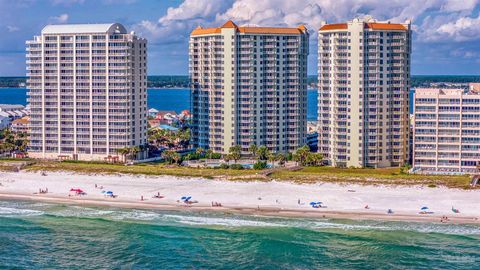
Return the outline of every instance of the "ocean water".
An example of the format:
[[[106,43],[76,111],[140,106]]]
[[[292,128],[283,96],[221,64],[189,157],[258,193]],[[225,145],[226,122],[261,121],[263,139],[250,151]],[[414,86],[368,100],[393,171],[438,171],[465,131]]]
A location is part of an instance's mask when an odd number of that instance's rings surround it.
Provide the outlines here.
[[[0,201],[0,269],[303,269],[480,269],[480,226],[418,223],[338,220],[271,218],[223,214],[102,208],[16,201]]]

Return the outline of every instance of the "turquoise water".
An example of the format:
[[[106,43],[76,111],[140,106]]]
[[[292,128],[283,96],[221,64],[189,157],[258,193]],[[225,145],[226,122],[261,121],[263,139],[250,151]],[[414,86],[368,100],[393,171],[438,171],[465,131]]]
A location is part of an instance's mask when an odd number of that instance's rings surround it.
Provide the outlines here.
[[[0,201],[0,268],[37,269],[277,269],[476,269],[480,264],[480,227],[469,225],[428,224],[393,222],[298,219],[251,217],[235,215],[98,208],[15,201]]]

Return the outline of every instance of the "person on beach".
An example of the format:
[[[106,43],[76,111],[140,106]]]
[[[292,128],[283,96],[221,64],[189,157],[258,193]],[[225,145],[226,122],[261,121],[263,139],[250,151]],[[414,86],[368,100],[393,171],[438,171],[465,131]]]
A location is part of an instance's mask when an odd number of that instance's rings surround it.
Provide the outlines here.
[[[142,194],[141,197],[141,201],[144,201],[144,198]]]

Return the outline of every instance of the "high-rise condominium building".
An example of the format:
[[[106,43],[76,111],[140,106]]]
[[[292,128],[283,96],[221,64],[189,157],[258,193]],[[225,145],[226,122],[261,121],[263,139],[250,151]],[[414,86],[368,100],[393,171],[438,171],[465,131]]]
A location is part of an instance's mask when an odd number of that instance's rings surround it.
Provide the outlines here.
[[[378,22],[370,18],[353,20],[345,23],[331,24],[323,24],[319,30],[318,73],[318,104],[319,150],[331,165],[341,167],[380,167],[399,166],[405,163],[408,158],[409,116],[410,60],[411,46],[411,33],[409,20],[404,24],[396,24],[388,22]]]
[[[415,110],[413,125],[413,168],[414,172],[433,173],[476,173],[480,164],[480,91],[472,89],[451,89],[415,88],[414,106]]]
[[[103,160],[118,157],[117,148],[145,145],[146,141],[146,110],[147,104],[146,85],[147,81],[146,52],[146,40],[138,37],[133,33],[129,33],[120,23],[108,24],[48,25],[42,30],[41,35],[27,42],[27,69],[29,96],[29,102],[31,106],[31,127],[29,156],[37,158],[92,160]]]
[[[190,71],[192,90],[192,99],[193,121],[192,134],[194,146],[212,149],[216,152],[226,153],[232,145],[240,145],[243,152],[247,152],[250,144],[267,146],[272,152],[284,152],[293,151],[306,143],[307,77],[307,62],[309,34],[303,25],[297,28],[239,27],[230,21],[218,28],[203,28],[199,27],[192,32],[190,38]]]

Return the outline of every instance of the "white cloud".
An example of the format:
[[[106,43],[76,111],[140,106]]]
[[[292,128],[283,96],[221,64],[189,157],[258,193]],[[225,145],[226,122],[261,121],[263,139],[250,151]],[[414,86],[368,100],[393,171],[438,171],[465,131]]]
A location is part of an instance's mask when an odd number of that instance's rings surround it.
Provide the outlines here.
[[[442,6],[442,10],[445,11],[449,12],[462,11],[469,11],[474,9],[475,7],[479,2],[479,0],[447,0],[449,1],[445,1],[444,5]]]
[[[393,22],[403,22],[408,19],[414,20],[412,28],[419,33],[416,38],[428,42],[449,39],[456,41],[475,39],[480,39],[478,22],[480,19],[472,17],[480,0],[425,0],[421,1],[401,0],[301,0],[235,0],[184,0],[179,6],[169,8],[164,16],[160,17],[157,21],[143,21],[134,26],[135,30],[150,39],[166,43],[183,40],[188,37],[189,32],[199,25],[206,26],[218,26],[231,19],[238,24],[251,24],[271,26],[286,26],[295,27],[301,24],[306,24],[313,34],[324,20],[330,23],[347,21],[357,17],[369,15],[379,20],[389,20]]]
[[[136,31],[150,39],[162,39],[163,42],[174,42],[182,40],[189,35],[190,31],[199,25],[209,25],[215,22],[215,16],[228,8],[233,2],[233,0],[186,0],[176,8],[172,7],[168,8],[167,13],[156,21],[151,21],[145,20],[133,26]]]
[[[49,18],[50,21],[54,23],[66,23],[68,21],[69,17],[69,15],[65,13],[66,14],[61,14],[58,16],[54,16]]]
[[[6,25],[8,32],[16,32],[20,30],[20,28],[16,26],[14,26],[8,25],[7,27]]]
[[[448,39],[458,41],[466,41],[479,39],[480,35],[480,16],[476,18],[466,17],[460,18],[455,21],[446,23],[440,26],[435,33],[437,38],[444,39]]]

